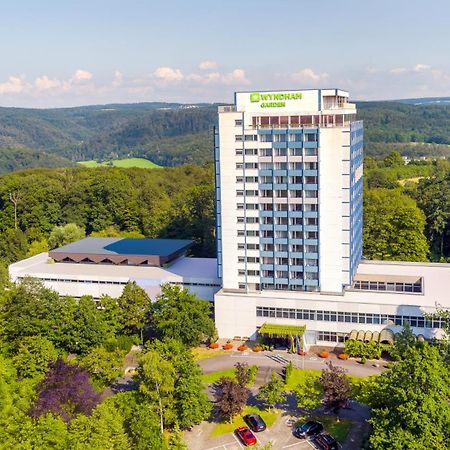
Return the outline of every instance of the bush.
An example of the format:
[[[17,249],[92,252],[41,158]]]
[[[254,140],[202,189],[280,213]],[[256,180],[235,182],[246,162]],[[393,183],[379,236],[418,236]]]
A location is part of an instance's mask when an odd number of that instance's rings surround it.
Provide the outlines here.
[[[238,347],[238,351],[244,351],[248,350],[248,346],[244,344],[243,344]]]
[[[219,343],[217,342],[213,342],[215,343],[211,343],[209,346],[210,349],[218,349],[219,347]]]
[[[343,360],[347,360],[349,359],[349,355],[346,353],[340,353],[338,356],[339,359]]]
[[[116,350],[122,350],[129,353],[133,345],[139,345],[140,341],[138,336],[119,335],[119,336],[107,340],[104,346],[108,352],[113,352]]]
[[[223,345],[223,349],[226,350],[231,350],[233,347],[234,346],[230,343],[225,343],[227,344]]]
[[[325,351],[321,351],[318,355],[319,357],[324,358],[328,358],[329,356],[329,352]]]
[[[345,353],[352,357],[363,357],[367,359],[380,359],[383,348],[380,344],[374,341],[365,342],[361,341],[353,340],[348,340],[345,344]]]
[[[288,383],[292,376],[293,372],[293,366],[292,361],[290,361],[284,370],[284,380],[286,384]]]
[[[250,372],[248,384],[249,386],[253,385],[256,378],[257,372],[258,374],[258,369],[259,369],[257,365],[252,365],[251,367],[250,365],[249,372]]]

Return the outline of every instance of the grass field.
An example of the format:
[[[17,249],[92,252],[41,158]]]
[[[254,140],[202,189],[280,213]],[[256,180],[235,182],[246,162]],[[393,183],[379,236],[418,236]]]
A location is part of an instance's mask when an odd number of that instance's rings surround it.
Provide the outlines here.
[[[347,419],[343,419],[337,420],[337,418],[333,416],[312,414],[299,417],[298,423],[302,424],[310,420],[316,420],[322,423],[326,432],[330,434],[337,440],[342,443],[344,442],[346,438],[352,427],[352,422]]]
[[[202,378],[202,382],[205,384],[212,384],[217,382],[220,378],[225,377],[226,377],[230,378],[234,380],[235,378],[235,370],[234,368],[230,368],[222,371],[219,371],[208,374],[203,374],[201,378]]]
[[[242,416],[253,413],[254,414],[258,414],[262,417],[266,424],[269,429],[272,426],[281,414],[281,411],[276,409],[268,410],[263,410],[253,406],[246,406],[244,409],[243,414],[236,417],[234,419],[231,423],[227,422],[220,423],[216,425],[211,434],[211,437],[216,437],[228,433],[233,432],[237,427],[246,426]]]
[[[95,160],[85,161],[81,161],[77,163],[89,168],[108,166],[111,166],[125,168],[137,167],[138,168],[157,168],[161,167],[150,161],[146,159],[142,158],[128,158],[124,159],[106,161],[99,163]]]

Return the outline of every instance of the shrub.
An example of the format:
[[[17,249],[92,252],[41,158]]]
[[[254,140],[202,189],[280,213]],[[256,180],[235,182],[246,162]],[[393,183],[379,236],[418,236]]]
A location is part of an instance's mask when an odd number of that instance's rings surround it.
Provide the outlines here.
[[[284,370],[284,380],[286,384],[288,383],[292,376],[293,370],[293,366],[292,361],[290,361]]]
[[[258,374],[258,369],[259,369],[257,365],[252,365],[251,367],[250,365],[249,372],[250,372],[248,384],[249,386],[253,385],[256,378],[257,372]]]
[[[248,346],[244,344],[243,344],[238,347],[238,351],[244,351],[248,350]]]
[[[329,352],[325,351],[321,351],[318,355],[319,357],[324,358],[328,358],[329,356]]]
[[[345,344],[345,353],[353,357],[364,357],[367,359],[380,359],[383,348],[380,344],[374,341],[366,342],[354,340],[348,340]]]
[[[215,349],[219,348],[219,343],[217,342],[213,342],[215,343],[211,343],[209,346],[210,349]]]
[[[362,356],[361,359],[361,364],[365,364],[367,362],[367,358],[364,356]]]
[[[345,353],[340,353],[338,356],[339,359],[343,360],[347,360],[349,359],[349,355]]]
[[[256,352],[261,352],[263,350],[261,346],[259,345],[257,345],[253,347],[253,351]]]
[[[230,343],[225,343],[227,344],[223,345],[223,349],[225,350],[229,350],[233,348],[233,345]]]

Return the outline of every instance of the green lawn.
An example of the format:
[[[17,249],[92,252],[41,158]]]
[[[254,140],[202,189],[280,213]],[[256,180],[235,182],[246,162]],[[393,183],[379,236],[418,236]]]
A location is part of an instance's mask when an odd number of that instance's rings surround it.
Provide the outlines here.
[[[285,386],[285,391],[289,392],[295,390],[298,384],[304,380],[305,378],[309,377],[317,379],[321,376],[322,370],[306,369],[298,369],[294,368],[291,376],[288,382]]]
[[[202,382],[205,384],[212,384],[217,382],[220,378],[224,377],[228,377],[233,379],[234,381],[235,377],[235,369],[233,368],[232,368],[224,370],[202,375]]]
[[[246,425],[242,417],[251,413],[258,414],[262,417],[266,424],[269,429],[281,415],[281,410],[274,409],[269,411],[270,410],[263,410],[256,407],[250,406],[246,406],[244,409],[243,414],[234,418],[234,419],[231,423],[227,422],[217,424],[211,433],[211,437],[216,437],[228,433],[232,432],[238,427]]]
[[[316,420],[322,423],[324,427],[325,431],[332,435],[335,439],[342,443],[344,442],[353,425],[351,421],[346,419],[341,419],[338,421],[334,416],[328,416],[313,414],[303,416],[299,417],[299,423],[302,424],[310,420]]]
[[[199,348],[194,348],[192,351],[195,360],[198,361],[231,354],[230,353],[230,352],[226,350],[216,349],[203,348],[197,347]]]
[[[105,161],[100,163],[94,160],[86,161],[81,161],[77,163],[90,168],[105,166],[110,166],[126,168],[134,167],[141,168],[157,168],[161,167],[150,161],[146,159],[142,158],[128,158],[122,159],[109,161]]]

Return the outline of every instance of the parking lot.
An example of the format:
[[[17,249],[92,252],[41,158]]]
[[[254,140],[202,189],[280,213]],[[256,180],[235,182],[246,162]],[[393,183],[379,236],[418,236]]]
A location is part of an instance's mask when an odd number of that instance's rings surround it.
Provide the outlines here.
[[[215,437],[209,437],[214,428],[215,424],[205,422],[193,428],[190,432],[186,433],[185,437],[190,450],[240,450],[246,448],[234,433],[227,433],[221,436]],[[260,445],[264,445],[270,442],[273,444],[273,449],[310,450],[316,448],[308,441],[298,439],[292,435],[292,424],[297,420],[293,417],[282,415],[271,428],[259,433],[254,433]]]

